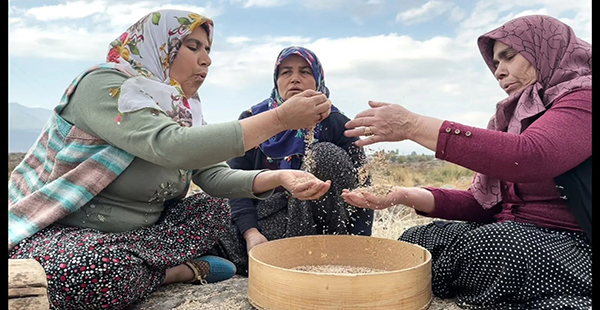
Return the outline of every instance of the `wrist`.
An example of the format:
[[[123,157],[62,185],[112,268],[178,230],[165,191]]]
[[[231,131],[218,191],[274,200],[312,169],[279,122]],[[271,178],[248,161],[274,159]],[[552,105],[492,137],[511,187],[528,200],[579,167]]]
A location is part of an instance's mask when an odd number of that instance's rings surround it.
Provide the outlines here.
[[[283,177],[285,172],[281,170],[264,170],[259,172],[255,178],[253,185],[253,191],[255,194],[259,193],[263,193],[276,188],[284,185]]]
[[[406,205],[407,201],[407,197],[405,187],[395,186],[391,188],[392,196],[392,203],[395,205],[400,205],[398,204]]]
[[[412,115],[407,123],[407,133],[406,137],[411,140],[435,152],[437,147],[438,138],[439,132],[439,128],[443,125],[443,120],[427,116],[412,113]]]
[[[422,131],[423,123],[423,118],[421,115],[411,112],[409,117],[407,117],[407,121],[405,124],[406,128],[405,133],[406,131],[406,138],[413,141],[419,140],[418,139],[420,131]]]
[[[282,107],[278,107],[276,108],[271,110],[274,120],[271,124],[275,124],[275,127],[278,133],[280,132],[288,129],[286,125],[285,126],[284,115],[284,111],[280,108]]]
[[[243,235],[244,239],[248,240],[251,236],[255,234],[260,233],[257,228],[253,227],[248,229],[243,233]]]

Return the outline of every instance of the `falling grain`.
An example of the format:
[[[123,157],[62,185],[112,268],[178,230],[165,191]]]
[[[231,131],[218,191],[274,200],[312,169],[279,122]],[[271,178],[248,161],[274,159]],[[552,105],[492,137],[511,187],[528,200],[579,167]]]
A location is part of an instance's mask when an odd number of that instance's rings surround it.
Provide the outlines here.
[[[316,164],[314,157],[312,146],[313,146],[315,142],[314,131],[315,126],[311,126],[313,127],[308,128],[306,133],[304,137],[305,145],[305,152],[304,161],[305,171],[306,171],[310,173],[314,173]]]
[[[352,191],[354,192],[363,193],[368,192],[377,196],[385,196],[392,192],[394,186],[393,182],[381,177],[385,175],[385,170],[389,168],[389,161],[384,150],[380,150],[375,152],[358,171],[358,177],[360,186]],[[371,182],[367,182],[371,176],[381,176],[377,179],[371,179]]]

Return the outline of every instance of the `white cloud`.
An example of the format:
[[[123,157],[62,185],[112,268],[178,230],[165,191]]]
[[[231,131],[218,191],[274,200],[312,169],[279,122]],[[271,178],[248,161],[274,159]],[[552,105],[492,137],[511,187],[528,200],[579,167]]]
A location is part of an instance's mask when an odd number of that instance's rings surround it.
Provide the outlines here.
[[[10,30],[9,39],[9,51],[10,55],[25,57],[37,57],[55,59],[88,60],[101,60],[105,58],[109,44],[116,36],[115,34],[103,33],[91,33],[85,28],[75,28],[60,26],[46,27],[48,28],[32,27],[28,28],[20,27]]]
[[[68,19],[75,19],[84,18],[97,13],[103,13],[106,9],[106,2],[101,0],[91,1],[93,2],[79,1],[68,2],[65,4],[61,4],[49,6],[34,7],[28,10],[26,14],[27,15],[31,16],[37,20],[46,22],[50,21]]]
[[[444,1],[433,0],[428,2],[417,8],[411,9],[398,13],[396,17],[396,21],[401,22],[407,25],[413,24],[426,21],[441,15],[446,12],[452,9],[455,5],[452,3]],[[453,11],[455,15],[458,11]]]
[[[92,2],[86,2],[80,1],[50,6],[33,7],[25,11],[21,9],[14,9],[9,19],[9,54],[15,56],[48,58],[55,59],[89,60],[96,61],[104,59],[109,43],[119,35],[136,20],[141,18],[151,11],[163,9],[171,9],[188,10],[214,18],[220,14],[220,9],[208,5],[204,7],[174,4],[162,4],[158,1],[145,1],[123,4],[118,2],[109,4],[105,1],[96,0]]]
[[[9,25],[17,24],[23,21],[22,20],[21,18],[17,18],[9,17]]]
[[[233,44],[239,44],[251,42],[254,39],[247,37],[240,36],[237,36],[233,37],[228,37],[224,40],[228,43]]]
[[[257,7],[276,7],[285,5],[290,1],[284,0],[232,0],[231,3],[242,3],[242,4],[244,8]]]

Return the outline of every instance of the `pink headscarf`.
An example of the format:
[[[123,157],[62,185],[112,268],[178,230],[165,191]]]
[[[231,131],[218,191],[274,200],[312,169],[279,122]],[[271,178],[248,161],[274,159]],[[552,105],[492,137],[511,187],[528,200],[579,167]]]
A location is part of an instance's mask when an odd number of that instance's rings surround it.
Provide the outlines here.
[[[512,48],[530,62],[538,71],[538,78],[537,82],[499,102],[496,107],[496,113],[491,119],[488,125],[488,129],[517,134],[521,134],[530,124],[532,117],[545,111],[559,98],[573,91],[583,89],[591,89],[592,61],[592,53],[591,44],[575,36],[572,28],[556,19],[548,16],[538,15],[531,15],[514,19],[478,38],[478,45],[485,62],[494,74],[496,68],[492,62],[494,41],[498,41]],[[476,173],[470,188],[474,196],[484,209],[490,208],[502,200],[499,180],[482,174]]]

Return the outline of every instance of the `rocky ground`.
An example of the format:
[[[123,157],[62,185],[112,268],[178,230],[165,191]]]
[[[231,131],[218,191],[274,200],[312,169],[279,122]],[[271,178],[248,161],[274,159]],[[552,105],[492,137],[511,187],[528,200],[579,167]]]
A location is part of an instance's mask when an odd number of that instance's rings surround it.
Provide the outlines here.
[[[248,300],[247,295],[247,278],[236,275],[232,278],[223,282],[204,285],[175,284],[163,287],[148,298],[140,303],[127,309],[128,310],[165,310],[169,309],[180,310],[197,310],[201,309],[222,310],[251,310],[255,309]],[[456,305],[453,300],[434,298],[428,310],[460,310],[461,308]]]

